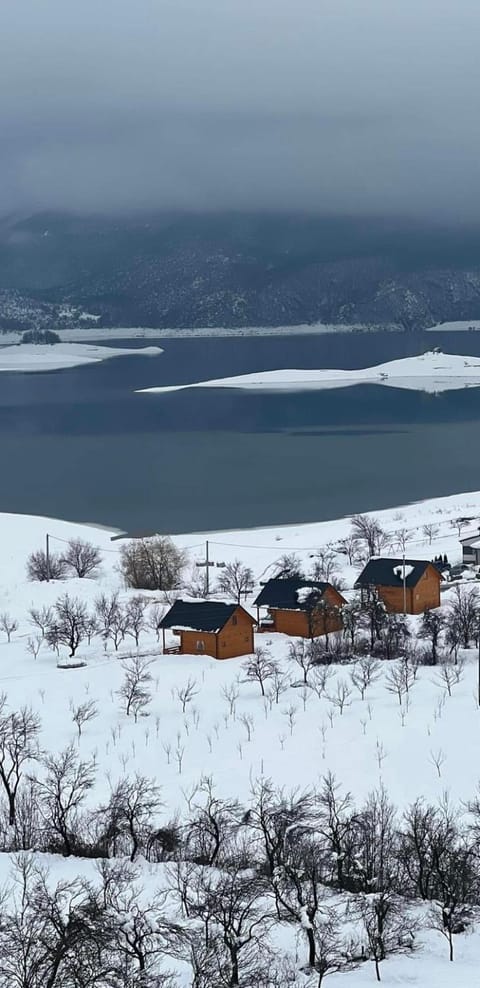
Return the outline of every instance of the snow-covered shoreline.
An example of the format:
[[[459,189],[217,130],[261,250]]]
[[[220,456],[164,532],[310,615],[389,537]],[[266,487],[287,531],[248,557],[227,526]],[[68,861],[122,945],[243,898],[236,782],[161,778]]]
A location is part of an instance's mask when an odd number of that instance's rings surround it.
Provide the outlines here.
[[[418,356],[399,359],[370,367],[351,370],[335,369],[289,369],[275,370],[179,385],[141,389],[139,393],[163,393],[193,388],[232,388],[295,392],[349,387],[360,384],[374,384],[411,390],[419,390],[432,393],[480,386],[480,358],[432,351]]]
[[[50,344],[19,344],[11,346],[0,347],[0,372],[37,372],[65,369],[88,364],[101,362],[115,357],[128,356],[157,356],[164,351],[158,347],[147,347],[135,349],[105,347],[85,344],[64,343]]]

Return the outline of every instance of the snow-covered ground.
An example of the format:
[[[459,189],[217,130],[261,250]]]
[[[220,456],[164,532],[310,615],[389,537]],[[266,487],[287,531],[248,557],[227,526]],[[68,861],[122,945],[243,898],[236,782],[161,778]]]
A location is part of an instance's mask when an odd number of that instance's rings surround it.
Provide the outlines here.
[[[403,327],[386,325],[385,326],[361,324],[326,324],[316,323],[290,326],[207,327],[180,328],[124,327],[112,327],[78,326],[66,329],[52,324],[51,328],[57,333],[63,342],[73,341],[130,339],[134,338],[155,339],[159,338],[188,339],[207,338],[314,335],[333,333],[401,331]],[[13,343],[18,341],[20,333],[10,332],[0,334],[0,342]]]
[[[162,393],[193,388],[235,388],[268,391],[299,391],[341,388],[367,383],[432,393],[480,386],[480,358],[453,354],[445,354],[432,351],[413,357],[399,359],[370,367],[352,370],[330,369],[309,370],[299,369],[282,369],[198,382],[193,384],[157,387],[142,389],[140,393]]]
[[[117,654],[110,643],[106,651],[98,638],[78,648],[78,658],[86,663],[82,668],[60,669],[55,654],[44,644],[35,660],[28,650],[28,640],[34,633],[27,611],[33,606],[51,605],[65,591],[92,606],[98,594],[118,590],[125,601],[133,593],[124,589],[117,569],[121,544],[106,530],[50,519],[2,514],[0,518],[0,613],[9,612],[19,623],[9,644],[0,630],[0,691],[6,692],[11,708],[29,704],[42,718],[41,746],[57,753],[77,738],[70,707],[88,698],[95,702],[99,714],[85,726],[78,744],[82,758],[95,757],[97,782],[89,797],[92,805],[107,797],[111,784],[138,771],[155,779],[161,787],[166,821],[185,813],[186,802],[202,775],[213,777],[219,795],[248,802],[252,781],[262,776],[287,789],[312,787],[330,770],[358,802],[382,782],[399,810],[419,796],[437,802],[447,790],[453,803],[473,796],[480,773],[480,714],[476,697],[477,653],[466,650],[466,672],[448,697],[434,668],[422,667],[412,690],[408,710],[402,714],[397,698],[385,688],[386,667],[363,701],[354,690],[341,716],[327,697],[305,696],[291,684],[277,705],[264,703],[257,684],[245,682],[242,658],[219,662],[204,656],[163,656],[153,630],[142,632],[139,651],[152,659],[152,700],[147,715],[135,721],[121,710],[117,692],[124,678],[120,658],[135,651],[133,638],[121,645]],[[350,519],[329,522],[241,531],[187,534],[174,539],[188,554],[192,571],[204,558],[206,538],[213,564],[240,559],[254,571],[257,592],[281,554],[295,552],[309,571],[315,551],[348,535]],[[463,528],[476,527],[480,512],[480,491],[436,499],[374,514],[391,535],[404,531],[407,557],[428,559],[445,552],[453,564],[461,557],[457,531],[451,523],[460,517],[471,520]],[[411,957],[393,958],[383,963],[384,984],[466,988],[476,984],[480,946],[479,933],[457,937],[457,960],[449,965],[445,941],[438,933],[426,932],[423,949]],[[48,532],[51,551],[60,551],[69,538],[80,537],[98,544],[104,561],[96,577],[39,583],[26,580],[25,563],[29,552],[43,547]],[[257,639],[286,670],[292,683],[296,680],[288,656],[289,638],[264,633]],[[370,963],[351,974],[331,975],[332,988],[371,985],[374,976]],[[55,875],[91,874],[92,862],[52,860]],[[335,564],[349,592],[357,573],[339,553]],[[190,680],[195,682],[196,695],[184,714],[176,691]],[[349,680],[350,666],[334,667],[327,695],[334,694],[337,681]],[[224,691],[234,685],[239,693],[232,716]],[[10,867],[8,857],[0,855],[0,883]],[[144,865],[148,883],[155,888],[155,866]],[[435,763],[437,754],[444,753],[439,770]],[[426,524],[436,527],[428,536],[423,529]],[[218,568],[210,570],[213,588]],[[160,595],[146,594],[153,605]],[[251,741],[247,730],[244,715],[250,721]],[[182,749],[181,767],[175,752]]]
[[[13,372],[37,372],[63,369],[92,363],[96,363],[120,356],[157,356],[163,352],[161,348],[153,346],[139,349],[116,348],[74,343],[58,343],[53,345],[39,344],[19,344],[11,346],[0,347],[0,371]]]

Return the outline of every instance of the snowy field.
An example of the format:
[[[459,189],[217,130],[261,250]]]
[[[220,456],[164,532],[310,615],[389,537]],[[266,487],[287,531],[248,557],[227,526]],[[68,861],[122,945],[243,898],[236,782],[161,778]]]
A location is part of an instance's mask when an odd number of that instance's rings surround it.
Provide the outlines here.
[[[434,351],[413,357],[399,359],[370,367],[352,370],[330,369],[309,370],[289,369],[274,370],[200,382],[193,384],[157,387],[142,389],[141,393],[161,393],[194,388],[234,388],[265,391],[285,391],[294,392],[348,387],[360,384],[378,384],[384,386],[435,393],[480,386],[480,358],[451,354],[445,354]]]
[[[120,644],[117,653],[110,641],[105,649],[100,637],[80,644],[74,661],[85,663],[79,668],[57,668],[67,660],[67,649],[61,649],[60,659],[42,642],[34,659],[30,646],[34,632],[28,610],[51,605],[65,592],[92,607],[99,594],[117,591],[125,603],[134,593],[124,589],[118,570],[120,544],[105,530],[49,519],[2,514],[0,518],[0,613],[8,612],[18,624],[9,643],[0,631],[0,686],[13,710],[27,703],[41,717],[41,747],[57,753],[73,742],[84,760],[94,759],[97,779],[87,798],[91,807],[103,802],[116,782],[137,772],[154,779],[161,788],[163,807],[158,824],[184,817],[200,779],[211,776],[219,796],[249,803],[253,781],[263,778],[286,790],[312,788],[330,771],[358,804],[382,783],[400,812],[418,797],[437,803],[446,792],[454,805],[473,797],[480,777],[480,714],[477,697],[477,655],[473,649],[461,652],[466,667],[449,696],[436,669],[421,666],[406,707],[386,688],[387,662],[363,701],[354,687],[342,713],[332,701],[339,683],[350,683],[351,666],[333,666],[324,696],[298,689],[298,674],[288,657],[290,640],[280,635],[261,634],[256,637],[286,673],[288,686],[277,703],[263,699],[258,684],[245,681],[244,658],[221,663],[204,656],[163,656],[154,631],[146,629],[140,635],[139,652],[151,659],[151,704],[137,722],[122,711],[117,693],[125,677],[121,659],[136,652],[132,637]],[[214,564],[239,559],[253,570],[256,586],[248,606],[282,554],[295,552],[308,572],[315,552],[349,534],[350,519],[280,528],[177,536],[174,542],[188,553],[190,577],[204,557],[206,538]],[[465,529],[477,526],[480,515],[480,492],[445,497],[374,514],[394,539],[403,532],[407,557],[428,559],[445,552],[452,564],[461,557],[455,520],[463,516]],[[410,957],[393,957],[381,965],[385,984],[467,988],[477,983],[480,942],[478,932],[456,937],[456,963],[449,964],[445,940],[438,932],[424,931],[421,950]],[[52,552],[61,551],[67,540],[77,536],[97,544],[103,561],[96,577],[40,583],[26,580],[25,565],[28,554],[43,547],[48,532]],[[372,984],[374,968],[367,963],[352,973],[332,974],[327,981],[334,988]],[[51,864],[53,877],[92,873],[93,862],[38,856]],[[72,707],[91,699],[98,714],[84,726],[79,739],[72,718]],[[345,556],[337,555],[335,568],[343,580],[347,599],[359,569],[345,565]],[[162,866],[141,864],[143,881],[152,889],[161,881]],[[195,695],[184,709],[177,693],[191,681]],[[0,855],[0,879],[6,879],[11,864],[8,855]],[[149,607],[168,606],[158,593],[148,593]],[[453,590],[442,593],[442,606],[447,606]],[[219,568],[210,569],[213,589]],[[426,524],[434,527],[429,537],[422,529]],[[285,943],[292,944],[292,933],[285,932]],[[421,619],[411,618],[412,630]],[[238,694],[232,706],[231,692]]]
[[[70,343],[66,342],[52,345],[38,344],[19,344],[11,346],[0,347],[0,371],[13,372],[38,372],[64,369],[82,365],[101,362],[115,357],[126,356],[157,356],[163,352],[161,348],[155,346],[138,349],[115,348],[84,344]]]

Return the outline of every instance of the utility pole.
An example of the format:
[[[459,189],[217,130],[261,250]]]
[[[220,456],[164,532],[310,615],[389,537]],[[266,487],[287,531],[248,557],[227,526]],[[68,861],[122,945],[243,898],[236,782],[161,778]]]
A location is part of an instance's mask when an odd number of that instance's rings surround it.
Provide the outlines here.
[[[208,539],[205,544],[205,560],[201,562],[197,562],[196,565],[197,568],[206,568],[205,590],[205,594],[207,598],[209,595],[209,568],[215,565],[209,558],[209,544]]]
[[[480,627],[479,627],[477,632],[478,636],[478,703],[480,709]]]
[[[48,533],[46,535],[46,578],[48,583],[50,580],[50,554],[49,541],[50,537]]]
[[[206,568],[205,591],[205,596],[208,597],[210,592],[209,573],[209,569],[216,566],[220,568],[224,567],[225,563],[222,562],[216,563],[210,560],[209,555],[209,541],[207,540],[205,544],[205,558],[203,561],[197,562],[195,564],[197,568]]]

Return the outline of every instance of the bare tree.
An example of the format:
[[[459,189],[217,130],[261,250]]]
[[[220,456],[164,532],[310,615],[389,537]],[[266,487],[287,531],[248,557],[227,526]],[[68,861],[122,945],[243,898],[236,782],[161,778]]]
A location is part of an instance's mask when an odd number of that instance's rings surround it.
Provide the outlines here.
[[[303,566],[299,556],[295,553],[284,553],[274,564],[274,578],[297,578],[304,579]]]
[[[236,559],[231,563],[229,563],[222,569],[218,578],[217,587],[219,591],[227,595],[240,604],[242,595],[246,598],[248,594],[252,592],[255,584],[251,568],[244,566],[240,560]]]
[[[43,761],[44,773],[42,777],[37,777],[33,780],[40,797],[40,807],[46,828],[51,831],[54,842],[59,840],[62,853],[67,857],[73,853],[78,842],[79,811],[88,793],[94,784],[95,774],[94,761],[81,761],[73,744],[59,754],[46,756]]]
[[[358,538],[353,533],[339,540],[338,545],[338,551],[347,556],[349,565],[354,566],[358,561],[358,551],[359,547],[358,542]]]
[[[127,717],[132,713],[136,722],[141,711],[145,709],[151,701],[151,693],[149,687],[152,678],[150,670],[152,665],[151,660],[135,655],[122,661],[122,667],[125,674],[124,680],[117,694],[120,698]]]
[[[34,627],[38,628],[43,639],[45,639],[48,628],[52,622],[53,618],[53,608],[50,606],[44,605],[40,608],[35,608],[33,607],[29,610],[30,622]]]
[[[275,702],[275,705],[279,703],[280,698],[288,689],[289,684],[287,675],[281,671],[279,667],[275,666],[275,668],[270,679],[270,684],[268,692],[268,697],[271,703]]]
[[[328,543],[316,551],[314,555],[314,562],[312,568],[312,577],[314,580],[332,582],[336,572],[336,552],[332,543]]]
[[[445,617],[440,610],[426,610],[423,615],[421,624],[418,633],[418,637],[427,641],[430,646],[430,660],[432,665],[437,665],[440,639],[446,625],[446,621]]]
[[[300,668],[302,675],[301,683],[309,686],[309,676],[310,672],[314,666],[317,658],[317,650],[312,646],[312,642],[300,638],[300,640],[289,643],[289,659],[295,663]]]
[[[46,582],[50,580],[59,580],[66,576],[66,567],[64,559],[62,555],[54,553],[49,553],[48,556],[44,550],[39,550],[31,553],[27,560],[27,578],[31,581],[35,581]]]
[[[372,587],[364,590],[362,595],[361,612],[361,619],[366,625],[369,633],[370,641],[370,649],[373,650],[376,642],[380,639],[382,630],[388,620],[385,605],[379,596],[378,591]]]
[[[341,679],[337,681],[335,693],[329,694],[328,699],[333,706],[338,709],[341,716],[343,714],[345,707],[351,705],[351,698],[352,692],[350,689],[346,680]]]
[[[359,965],[361,960],[360,952],[354,940],[345,933],[345,919],[347,918],[338,906],[324,906],[317,918],[313,931],[315,946],[315,963],[313,968],[317,976],[317,988],[321,988],[325,978],[328,974],[350,971]]]
[[[400,706],[402,703],[404,696],[408,694],[415,681],[415,676],[414,671],[408,660],[399,660],[394,664],[392,664],[385,678],[385,685],[387,690],[397,696]]]
[[[149,626],[155,633],[158,642],[160,637],[161,624],[164,614],[164,609],[161,605],[155,604],[151,609],[149,613]]]
[[[327,695],[327,687],[334,674],[333,668],[329,665],[322,664],[324,665],[315,665],[311,671],[309,677],[309,687],[315,692],[319,699]]]
[[[179,586],[182,571],[186,563],[185,553],[181,550],[167,537],[155,536],[154,538],[134,540],[121,547],[120,552],[120,569],[127,586],[134,589],[157,590],[171,590]]]
[[[190,877],[185,905],[190,915],[196,916],[203,923],[204,931],[217,960],[217,977],[214,983],[221,988],[236,988],[241,984],[256,986],[260,983],[260,969],[266,967],[261,958],[268,957],[268,934],[272,921],[265,897],[265,883],[262,878],[245,871],[240,865],[238,856],[234,855],[228,871],[218,873],[206,868],[199,870]]]
[[[265,683],[272,679],[275,673],[279,671],[268,650],[262,646],[257,646],[253,655],[249,657],[242,667],[245,674],[246,681],[251,682],[258,682],[262,696],[265,696]]]
[[[393,534],[393,545],[400,551],[405,555],[409,541],[411,540],[413,534],[411,530],[404,528],[396,530]]]
[[[189,677],[186,684],[183,686],[175,689],[175,693],[181,704],[182,708],[182,713],[185,714],[188,706],[199,693],[196,680]]]
[[[428,523],[422,526],[422,532],[428,540],[430,546],[435,538],[436,538],[439,532],[439,526],[433,523]]]
[[[232,683],[230,684],[225,684],[221,689],[221,694],[227,702],[229,706],[229,713],[233,718],[235,715],[236,700],[238,700],[240,693],[237,683]]]
[[[452,695],[452,689],[454,685],[458,685],[461,681],[465,664],[463,660],[462,662],[455,665],[447,662],[442,662],[438,670],[438,683],[448,693],[448,697]]]
[[[475,587],[466,587],[455,586],[452,597],[449,603],[448,622],[455,623],[461,636],[461,641],[464,648],[468,648],[472,639],[476,639],[478,633],[480,617],[480,600],[478,592]]]
[[[340,786],[333,774],[329,772],[322,780],[322,786],[315,795],[316,827],[327,855],[327,860],[331,861],[334,872],[332,879],[340,890],[344,891],[352,887],[352,874],[355,870],[355,854],[354,837],[355,817],[352,798],[349,792],[342,794]]]
[[[380,555],[388,540],[386,533],[382,528],[379,522],[375,517],[362,514],[357,514],[352,517],[352,536],[356,539],[357,543],[363,546],[369,556],[375,556]]]
[[[102,881],[101,898],[103,924],[110,928],[110,949],[115,961],[117,978],[109,984],[139,986],[150,985],[154,988],[167,988],[173,985],[168,974],[162,971],[160,963],[168,948],[171,932],[160,911],[167,895],[156,892],[154,903],[145,901],[145,890],[138,881],[138,872],[130,865],[102,862],[99,869]],[[105,919],[108,915],[111,919],[107,926]]]
[[[108,854],[115,855],[128,854],[132,863],[138,854],[145,850],[152,836],[152,828],[163,805],[160,798],[160,790],[155,781],[136,773],[133,779],[122,779],[112,790],[108,804],[100,808],[99,815],[102,825],[103,835],[102,839]]]
[[[34,636],[29,636],[27,640],[27,650],[32,656],[36,660],[43,642],[42,636],[38,635]]]
[[[98,708],[93,700],[88,700],[76,706],[72,706],[72,720],[76,725],[78,733],[78,740],[81,737],[83,726],[95,718],[98,714]]]
[[[23,854],[14,862],[14,881],[9,890],[7,910],[2,918],[2,928],[0,932],[0,967],[3,983],[14,988],[85,988],[89,985],[99,985],[98,977],[99,971],[110,972],[108,936],[106,930],[107,915],[101,923],[99,905],[92,887],[84,879],[63,880],[55,884],[47,871],[34,862],[33,858]]]
[[[63,554],[63,558],[66,568],[72,571],[77,577],[84,578],[94,573],[102,561],[99,548],[93,544],[79,538],[73,538],[68,541],[66,550]]]
[[[13,826],[15,822],[17,796],[24,769],[26,764],[39,758],[38,738],[40,730],[40,721],[38,717],[31,709],[24,707],[17,711],[8,712],[6,695],[2,694],[0,698],[0,779],[3,786],[8,800],[9,814],[9,825]]]
[[[65,594],[55,602],[52,618],[47,628],[46,639],[49,645],[54,648],[61,644],[69,648],[69,658],[74,656],[81,641],[86,637],[88,616],[86,605],[77,598],[72,598]]]
[[[350,601],[343,606],[341,610],[343,634],[344,637],[349,643],[351,651],[354,652],[356,647],[358,634],[359,629],[361,625],[361,619],[362,605],[360,599],[357,598]]]
[[[462,530],[469,519],[462,517],[458,517],[450,520],[450,526],[456,530],[459,538],[461,534]]]
[[[106,643],[111,639],[116,652],[120,644],[125,638],[127,631],[127,622],[125,613],[121,607],[119,602],[118,593],[112,593],[109,598],[104,594],[100,595],[95,601],[95,610],[98,628],[103,638],[106,647]]]
[[[129,599],[125,609],[125,623],[126,633],[134,638],[136,647],[138,647],[141,632],[145,629],[145,613],[147,605],[147,601],[139,594]]]
[[[212,777],[204,777],[197,788],[190,818],[186,828],[186,845],[187,857],[198,864],[216,868],[227,861],[234,838],[240,825],[241,811],[237,801],[221,799],[216,793]]]
[[[353,685],[360,693],[361,699],[364,700],[367,689],[381,677],[381,662],[371,656],[364,656],[356,662],[350,674],[350,678]]]
[[[8,612],[3,612],[5,613],[0,614],[0,628],[4,631],[7,636],[8,643],[10,643],[12,633],[18,629],[18,621],[12,618]]]
[[[415,948],[415,936],[413,920],[406,910],[401,900],[389,891],[381,891],[365,896],[360,908],[366,940],[368,953],[374,962],[377,981],[381,981],[380,965],[389,955],[408,952]]]

